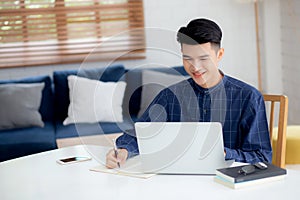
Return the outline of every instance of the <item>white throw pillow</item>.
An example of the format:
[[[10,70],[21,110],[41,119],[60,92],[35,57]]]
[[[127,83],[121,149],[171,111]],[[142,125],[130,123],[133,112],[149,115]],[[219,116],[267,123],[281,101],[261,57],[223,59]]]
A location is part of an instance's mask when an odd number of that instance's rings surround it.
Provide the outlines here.
[[[142,85],[143,85],[141,101],[141,106],[140,110],[138,114],[139,117],[144,113],[150,104],[159,93],[159,92],[168,87],[174,84],[184,80],[188,78],[187,76],[179,75],[171,75],[166,73],[154,71],[152,70],[143,70],[142,75]]]
[[[68,77],[68,84],[69,88],[70,104],[68,110],[68,117],[64,120],[63,124],[66,125],[73,123],[85,123],[108,122],[123,122],[122,109],[122,105],[126,84],[125,82],[103,82],[96,80],[92,80],[72,75]]]

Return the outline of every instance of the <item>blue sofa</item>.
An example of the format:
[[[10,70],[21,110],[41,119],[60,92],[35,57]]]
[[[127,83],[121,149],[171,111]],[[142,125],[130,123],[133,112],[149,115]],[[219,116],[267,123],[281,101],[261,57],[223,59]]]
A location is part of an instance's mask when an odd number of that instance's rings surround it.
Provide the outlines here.
[[[19,80],[0,81],[0,84],[17,83],[46,83],[42,92],[42,97],[39,111],[44,123],[44,127],[32,127],[18,128],[6,130],[0,130],[0,161],[3,161],[27,155],[57,148],[56,139],[101,134],[117,133],[133,127],[133,123],[137,120],[141,102],[142,88],[142,69],[135,69],[131,70],[125,69],[123,65],[116,65],[105,68],[56,71],[53,72],[53,77],[47,76],[39,76],[27,78]],[[104,82],[125,80],[127,84],[123,101],[123,114],[124,122],[120,123],[110,123],[106,122],[77,124],[63,125],[63,120],[67,117],[69,102],[70,104],[68,83],[67,78],[70,75],[75,75],[91,79],[100,80]],[[151,70],[157,71],[169,74],[175,74],[188,75],[182,66],[169,68],[151,68]]]

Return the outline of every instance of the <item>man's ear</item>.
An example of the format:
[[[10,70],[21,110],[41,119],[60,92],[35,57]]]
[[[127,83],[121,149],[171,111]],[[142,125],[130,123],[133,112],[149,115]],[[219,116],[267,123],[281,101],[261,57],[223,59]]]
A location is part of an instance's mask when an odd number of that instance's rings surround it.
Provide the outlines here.
[[[224,48],[220,48],[218,51],[217,55],[217,59],[219,62],[222,58],[224,54]]]
[[[220,61],[222,58],[224,54],[224,48],[220,48],[218,51],[217,56],[218,61]]]

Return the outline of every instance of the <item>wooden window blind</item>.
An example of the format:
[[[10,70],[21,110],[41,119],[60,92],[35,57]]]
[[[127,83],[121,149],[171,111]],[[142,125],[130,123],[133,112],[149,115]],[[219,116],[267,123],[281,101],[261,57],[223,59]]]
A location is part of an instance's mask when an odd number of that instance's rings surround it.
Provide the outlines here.
[[[145,41],[143,8],[143,4],[142,0],[8,0],[0,2],[0,68],[52,64],[81,62],[88,57],[87,61],[98,61],[111,59],[115,58],[120,59],[136,59],[145,57]]]

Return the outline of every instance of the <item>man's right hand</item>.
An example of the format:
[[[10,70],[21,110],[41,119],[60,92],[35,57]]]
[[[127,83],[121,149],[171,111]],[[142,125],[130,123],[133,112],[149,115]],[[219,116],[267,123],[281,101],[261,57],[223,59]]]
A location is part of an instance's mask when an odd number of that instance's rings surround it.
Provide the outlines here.
[[[118,162],[121,166],[122,165],[125,163],[128,156],[128,151],[125,149],[117,149],[117,158],[115,155],[114,149],[111,149],[106,155],[106,167],[111,169],[114,168],[118,167]]]

